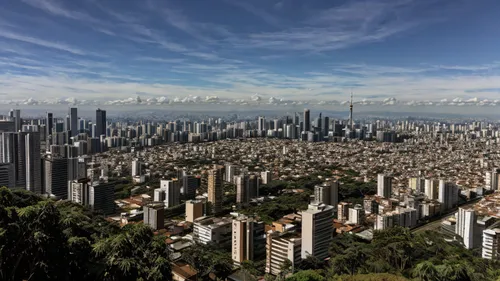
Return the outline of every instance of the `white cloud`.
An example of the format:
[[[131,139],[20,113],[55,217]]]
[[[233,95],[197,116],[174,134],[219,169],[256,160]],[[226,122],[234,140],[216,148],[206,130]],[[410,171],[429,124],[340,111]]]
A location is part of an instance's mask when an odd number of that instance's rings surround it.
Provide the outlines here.
[[[79,55],[84,55],[85,51],[79,49],[65,44],[45,40],[16,33],[5,30],[0,29],[0,37],[32,44],[37,45],[43,47],[55,49],[60,50]]]

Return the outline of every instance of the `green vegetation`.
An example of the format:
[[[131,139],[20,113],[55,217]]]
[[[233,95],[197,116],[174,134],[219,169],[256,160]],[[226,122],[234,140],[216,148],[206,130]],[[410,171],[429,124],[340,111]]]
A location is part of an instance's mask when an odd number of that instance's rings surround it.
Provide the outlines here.
[[[336,281],[408,281],[409,279],[391,274],[383,273],[375,273],[371,274],[362,274],[350,276],[342,276],[336,279]]]
[[[306,209],[310,198],[310,192],[302,192],[304,193],[288,194],[284,194],[278,197],[274,200],[263,202],[262,204],[255,206],[251,206],[242,210],[242,213],[249,215],[258,215],[261,219],[267,223],[270,223],[288,214],[297,212],[297,211]]]
[[[222,251],[217,245],[211,245],[197,244],[185,250],[182,254],[182,258],[196,269],[199,275],[198,277],[202,280],[209,279],[209,274],[212,273],[222,280],[231,274],[233,269],[232,266],[233,262],[230,253]]]
[[[435,232],[411,233],[409,229],[398,227],[383,231],[375,231],[373,242],[367,243],[351,235],[344,235],[336,237],[331,245],[330,251],[332,257],[326,270],[327,275],[336,278],[344,274],[349,275],[375,273],[388,273],[418,280],[464,280],[497,280],[500,276],[500,264],[486,260],[473,255],[473,252],[465,249],[457,243],[446,242],[440,234]]]
[[[92,213],[80,205],[65,201],[55,202],[22,190],[11,190],[1,186],[0,191],[0,280],[149,280],[171,280],[170,266],[168,260],[169,252],[163,238],[154,236],[150,228],[141,224],[132,225],[121,228]]]

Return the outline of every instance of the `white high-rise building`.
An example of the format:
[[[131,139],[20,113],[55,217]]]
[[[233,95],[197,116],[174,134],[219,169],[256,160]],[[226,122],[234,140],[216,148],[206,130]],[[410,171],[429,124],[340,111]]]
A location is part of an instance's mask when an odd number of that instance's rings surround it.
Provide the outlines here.
[[[302,244],[301,255],[303,259],[310,255],[322,260],[328,257],[328,251],[329,245],[333,237],[333,213],[334,207],[327,205],[317,203],[313,203],[308,206],[308,209],[302,212]]]
[[[482,258],[486,259],[499,260],[500,260],[500,228],[494,228],[492,229],[487,229],[483,231],[482,255]]]
[[[485,188],[489,190],[499,190],[500,168],[495,168],[490,172],[486,172],[485,181]]]
[[[426,179],[425,182],[425,193],[428,199],[437,200],[438,198],[438,188],[439,182],[435,180],[431,179]]]
[[[390,228],[394,226],[394,222],[393,215],[391,214],[379,214],[376,216],[376,220],[374,226],[374,230],[384,230]]]
[[[272,173],[269,171],[263,171],[265,172],[261,172],[262,185],[263,184],[267,184],[271,183],[272,179]]]
[[[349,223],[356,224],[362,224],[364,221],[365,215],[364,208],[359,204],[357,204],[353,207],[355,208],[349,208]]]
[[[265,272],[270,274],[277,275],[281,273],[282,266],[287,259],[292,263],[292,269],[301,261],[301,244],[302,240],[299,235],[292,233],[287,233],[285,234],[271,230],[267,233],[266,242],[266,265]]]
[[[90,191],[88,183],[88,180],[84,179],[85,180],[74,180],[68,181],[68,200],[78,203],[82,205],[87,206],[90,204]]]
[[[377,195],[385,198],[389,198],[391,197],[392,189],[392,181],[393,177],[391,176],[386,175],[382,174],[378,174],[377,181]]]
[[[465,248],[470,249],[474,248],[475,244],[479,241],[474,241],[474,232],[477,228],[476,222],[477,218],[474,210],[472,209],[459,208],[459,209],[456,215],[456,234],[463,238],[463,241]]]
[[[142,174],[141,167],[142,166],[140,161],[136,159],[137,160],[132,161],[131,173],[132,177],[139,176],[143,175]]]
[[[160,183],[160,189],[164,191],[165,195],[164,199],[164,203],[166,208],[170,208],[176,206],[180,204],[180,183],[179,181],[175,179],[176,180],[161,180]]]
[[[237,165],[229,164],[225,166],[225,181],[232,183],[236,183],[235,180],[235,176],[240,174],[241,172],[241,167]]]

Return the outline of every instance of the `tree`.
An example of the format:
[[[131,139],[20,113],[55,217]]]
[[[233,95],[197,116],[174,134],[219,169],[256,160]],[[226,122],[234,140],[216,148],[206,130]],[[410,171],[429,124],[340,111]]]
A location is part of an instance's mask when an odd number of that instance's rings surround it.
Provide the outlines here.
[[[300,271],[296,273],[290,277],[285,280],[287,281],[323,281],[326,279],[316,271],[312,270],[303,270],[305,271]]]
[[[417,264],[413,270],[413,275],[423,281],[429,281],[438,280],[439,275],[437,270],[433,263],[429,261],[424,261],[418,264]]]
[[[232,259],[228,252],[223,252],[215,245],[207,245],[198,243],[183,251],[182,255],[182,259],[184,260],[196,269],[199,275],[202,280],[208,279],[209,274],[213,273],[219,278],[223,279],[230,275],[232,271]]]
[[[101,259],[104,265],[104,269],[102,275],[102,280],[167,280],[171,280],[171,270],[168,258],[169,254],[169,250],[162,236],[154,236],[152,229],[145,225],[141,224],[126,225],[122,232],[108,238],[100,240],[93,246],[93,250],[97,257]]]

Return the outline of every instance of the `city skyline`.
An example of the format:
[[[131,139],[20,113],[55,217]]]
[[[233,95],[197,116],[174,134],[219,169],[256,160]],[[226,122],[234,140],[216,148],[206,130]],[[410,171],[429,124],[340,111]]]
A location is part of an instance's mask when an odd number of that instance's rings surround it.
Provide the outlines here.
[[[0,64],[3,70],[0,74],[0,97],[5,101],[70,99],[108,101],[140,97],[144,99],[164,97],[169,100],[198,97],[203,101],[212,97],[267,101],[271,98],[290,100],[331,100],[348,101],[351,89],[357,100],[381,100],[393,98],[409,101],[414,100],[450,101],[460,97],[464,102],[473,98],[496,100],[500,89],[500,59],[494,50],[497,42],[498,3],[489,0],[476,3],[469,1],[450,2],[442,1],[344,1],[332,3],[328,1],[303,2],[290,0],[274,1],[170,1],[150,1],[125,3],[88,1],[45,1],[24,0],[8,2],[0,12]]]

